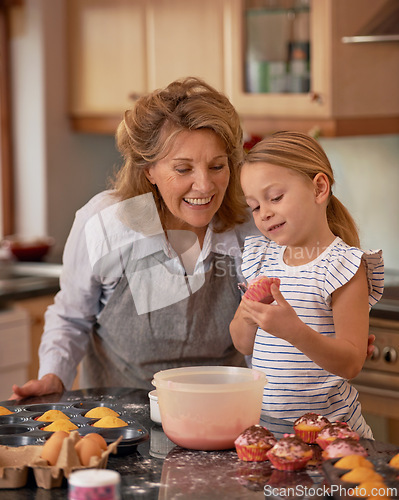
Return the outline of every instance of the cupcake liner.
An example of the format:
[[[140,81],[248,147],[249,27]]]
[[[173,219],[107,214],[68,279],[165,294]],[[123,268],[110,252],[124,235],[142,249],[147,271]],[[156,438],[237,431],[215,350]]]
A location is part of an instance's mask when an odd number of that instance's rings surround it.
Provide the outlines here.
[[[244,461],[264,461],[269,459],[267,455],[268,449],[255,446],[244,446],[236,445],[236,450],[239,458]]]
[[[320,431],[318,430],[304,430],[294,429],[296,435],[302,439],[305,443],[312,443],[316,442],[317,437]]]
[[[296,459],[288,462],[285,458],[277,457],[270,452],[268,455],[269,460],[276,469],[284,471],[294,471],[299,470],[305,468],[307,464],[312,457],[313,456],[308,456]]]
[[[316,439],[316,443],[323,449],[321,450],[325,450],[325,449],[328,445],[334,441],[334,439],[321,438],[319,435]]]
[[[271,293],[271,284],[274,283],[279,286],[280,282],[279,278],[269,278],[265,276],[260,276],[262,277],[257,278],[250,283],[248,288],[244,295],[247,298],[254,301],[258,301],[264,303],[269,304],[273,302],[274,298]]]

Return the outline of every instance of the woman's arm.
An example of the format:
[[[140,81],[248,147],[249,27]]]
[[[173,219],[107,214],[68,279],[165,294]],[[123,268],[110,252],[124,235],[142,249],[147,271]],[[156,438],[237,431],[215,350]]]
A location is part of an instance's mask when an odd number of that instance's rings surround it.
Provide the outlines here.
[[[267,305],[245,299],[241,302],[242,313],[264,330],[289,342],[306,355],[322,368],[346,379],[351,379],[359,373],[364,363],[367,353],[369,316],[368,299],[368,287],[365,269],[362,265],[350,281],[335,291],[332,295],[332,305],[335,330],[335,338],[322,335],[304,323],[297,315],[294,309],[286,301],[276,286],[272,285],[272,292],[277,304]]]

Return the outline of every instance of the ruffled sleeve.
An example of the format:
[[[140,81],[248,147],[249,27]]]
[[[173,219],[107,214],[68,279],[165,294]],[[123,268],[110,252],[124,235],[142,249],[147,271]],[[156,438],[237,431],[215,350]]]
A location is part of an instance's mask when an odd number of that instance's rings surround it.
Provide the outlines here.
[[[267,257],[267,251],[271,241],[266,238],[267,237],[255,235],[256,236],[249,236],[245,238],[242,260],[242,273],[247,282],[257,276],[262,268],[263,262]]]
[[[382,250],[376,250],[364,251],[354,247],[343,246],[340,248],[336,249],[336,254],[330,260],[326,270],[325,289],[325,298],[327,303],[331,304],[331,296],[333,292],[348,282],[356,274],[362,262],[365,266],[368,282],[369,294],[369,309],[379,301],[382,295],[384,287],[384,264],[382,254]]]

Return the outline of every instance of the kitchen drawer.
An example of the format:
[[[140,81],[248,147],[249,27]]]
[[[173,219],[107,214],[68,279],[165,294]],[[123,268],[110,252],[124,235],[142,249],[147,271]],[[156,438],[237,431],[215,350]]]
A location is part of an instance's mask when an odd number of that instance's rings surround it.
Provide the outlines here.
[[[13,309],[0,312],[0,372],[11,367],[19,365],[29,364],[30,360],[30,321],[27,312],[18,308]]]
[[[8,399],[12,393],[12,384],[23,385],[28,379],[28,366],[26,363],[25,365],[10,367],[4,369],[0,368],[0,400],[2,401]]]

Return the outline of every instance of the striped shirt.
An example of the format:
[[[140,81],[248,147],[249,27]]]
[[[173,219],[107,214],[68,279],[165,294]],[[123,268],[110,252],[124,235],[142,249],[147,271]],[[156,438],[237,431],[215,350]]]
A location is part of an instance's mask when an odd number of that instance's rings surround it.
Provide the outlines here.
[[[302,321],[322,335],[335,336],[331,299],[332,293],[347,282],[354,276],[363,261],[366,267],[369,287],[369,306],[374,305],[382,296],[384,281],[384,271],[382,251],[368,252],[349,246],[337,237],[330,246],[309,263],[298,266],[289,266],[284,263],[283,256],[285,249],[263,236],[246,237],[243,256],[242,273],[248,282],[260,275],[280,278],[280,290],[285,299],[295,310]],[[262,409],[262,415],[266,423],[268,417],[281,419],[291,422],[307,412],[315,412],[323,415],[331,421],[346,421],[360,436],[372,438],[372,434],[362,415],[357,391],[348,381],[321,368],[291,344],[258,328],[255,339],[252,361],[252,367],[265,372],[268,382],[264,390]]]

